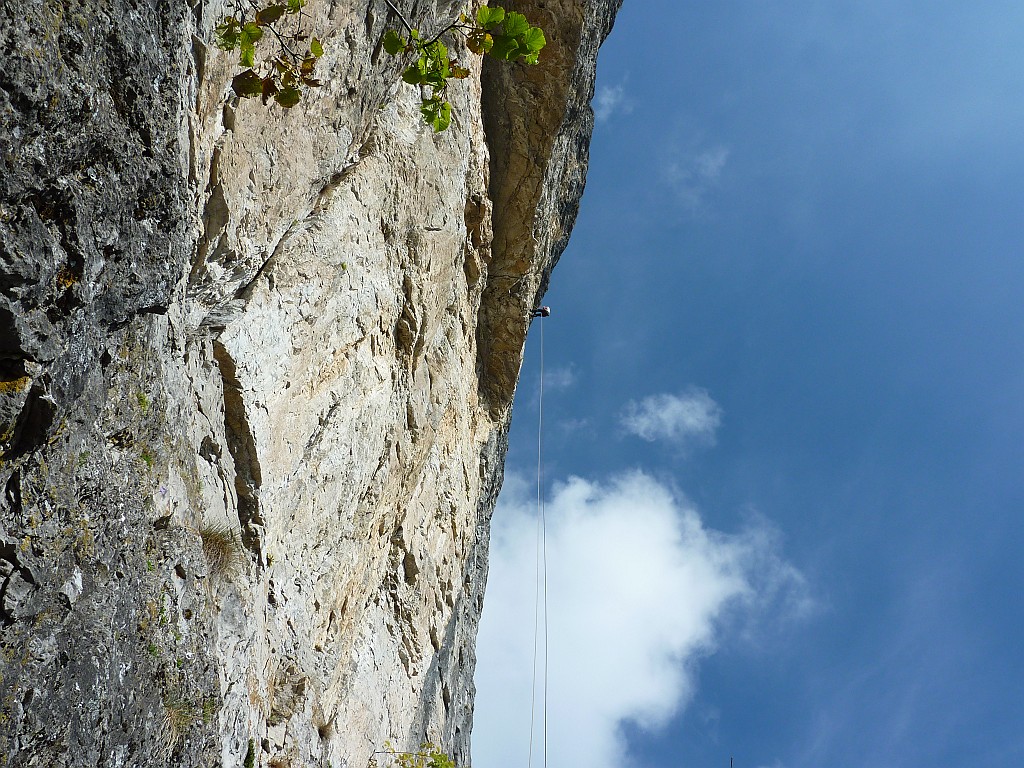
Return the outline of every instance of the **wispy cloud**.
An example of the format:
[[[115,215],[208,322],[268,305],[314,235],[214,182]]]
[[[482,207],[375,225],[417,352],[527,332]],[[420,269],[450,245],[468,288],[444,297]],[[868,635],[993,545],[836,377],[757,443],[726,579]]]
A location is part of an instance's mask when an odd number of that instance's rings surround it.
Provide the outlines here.
[[[666,393],[649,396],[640,401],[629,401],[620,419],[621,425],[629,432],[647,441],[663,440],[684,448],[693,444],[713,444],[716,432],[721,422],[721,409],[705,390],[692,388],[678,395]]]
[[[548,720],[559,727],[550,729],[548,753],[551,765],[622,766],[626,748],[621,726],[628,721],[648,731],[662,727],[692,697],[695,687],[694,664],[716,646],[717,627],[725,614],[760,606],[766,575],[752,572],[766,562],[783,563],[777,552],[763,550],[777,540],[756,527],[733,536],[706,529],[697,513],[650,476],[635,471],[602,484],[574,478],[555,489],[547,505],[548,633],[550,642]],[[493,520],[490,576],[478,642],[477,689],[473,763],[476,768],[511,768],[525,763],[530,739],[531,673],[534,645],[537,521],[525,481],[513,475],[508,479]],[[772,587],[785,592],[785,582]]]
[[[626,94],[625,84],[621,83],[614,86],[602,86],[598,88],[592,104],[597,123],[606,122],[615,112],[628,113],[632,110],[632,106],[627,99]]]
[[[730,155],[730,150],[721,144],[696,150],[687,150],[677,149],[673,151],[665,167],[666,180],[673,189],[684,206],[692,212],[696,212],[702,209],[708,193],[719,186],[721,177]]]
[[[572,365],[567,365],[563,366],[549,367],[545,370],[544,377],[544,386],[546,390],[562,390],[570,388],[576,382],[576,376],[575,371]]]
[[[567,435],[571,435],[593,431],[593,426],[588,418],[571,418],[569,419],[561,419],[556,422],[556,427],[560,433]]]

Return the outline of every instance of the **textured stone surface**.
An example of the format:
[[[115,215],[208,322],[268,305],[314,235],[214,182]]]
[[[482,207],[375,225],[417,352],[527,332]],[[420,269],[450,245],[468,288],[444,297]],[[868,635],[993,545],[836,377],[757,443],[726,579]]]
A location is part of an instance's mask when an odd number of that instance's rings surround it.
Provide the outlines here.
[[[3,3],[0,46],[15,65],[0,71],[0,545],[0,765],[244,765],[364,766],[387,738],[402,746],[432,738],[465,763],[472,719],[474,644],[485,579],[488,521],[500,483],[510,409],[531,307],[542,293],[572,225],[584,177],[596,48],[609,29],[616,1],[535,0],[515,5],[549,33],[541,66],[479,70],[450,90],[457,117],[450,131],[436,136],[420,124],[417,94],[397,81],[401,64],[380,52],[379,37],[396,22],[384,2],[310,3],[311,23],[324,34],[323,87],[290,112],[231,97],[232,57],[204,44],[225,7],[214,2],[191,8],[148,0]],[[460,11],[452,2],[407,3],[413,23],[434,30]]]

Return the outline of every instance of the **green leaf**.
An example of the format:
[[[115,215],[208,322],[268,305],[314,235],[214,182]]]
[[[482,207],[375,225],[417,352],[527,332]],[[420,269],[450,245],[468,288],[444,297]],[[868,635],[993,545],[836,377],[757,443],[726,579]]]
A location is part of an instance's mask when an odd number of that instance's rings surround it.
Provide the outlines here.
[[[486,29],[489,29],[498,24],[505,18],[505,12],[503,8],[499,7],[494,7],[482,6],[477,13],[477,21],[480,26]]]
[[[281,18],[284,14],[286,10],[286,6],[279,4],[273,4],[257,12],[255,18],[256,24],[262,26],[272,24]]]
[[[399,33],[394,30],[388,30],[383,39],[383,46],[386,52],[392,55],[397,55],[406,49],[407,45],[407,41]]]
[[[440,98],[436,95],[429,98],[422,99],[420,112],[428,119],[434,116],[440,108],[442,102]]]
[[[263,30],[256,23],[248,22],[241,29],[239,35],[240,56],[239,63],[240,66],[250,68],[255,66],[255,57],[254,44],[263,37]]]
[[[310,46],[310,51],[313,56],[318,58],[323,55],[323,49],[321,41],[317,38],[314,37],[311,41]]]
[[[250,68],[255,66],[255,53],[253,44],[243,38],[240,48],[240,52],[239,65],[243,67],[248,67]]]
[[[305,4],[305,0],[288,0],[287,5],[287,9],[288,13],[295,13],[300,11]]]
[[[247,69],[234,77],[231,82],[232,89],[239,97],[249,98],[262,95],[263,89],[263,80],[251,69]]]
[[[242,27],[241,38],[244,45],[246,39],[254,43],[260,40],[263,36],[263,31],[257,23],[249,22]]]
[[[505,35],[512,38],[517,37],[530,29],[530,25],[525,16],[521,14],[513,12],[509,12],[505,17],[504,22],[504,27]]]
[[[238,20],[234,17],[227,17],[222,23],[215,28],[215,45],[223,50],[230,51],[237,47],[239,40],[239,27]]]
[[[412,85],[419,85],[423,83],[424,79],[424,73],[420,71],[419,65],[414,64],[405,69],[402,74],[402,79],[406,82]]]
[[[450,60],[447,48],[442,42],[438,40],[431,47],[429,62],[429,68],[440,75],[443,80],[450,76]]]
[[[421,112],[427,123],[438,133],[444,131],[449,127],[451,120],[451,104],[445,101],[443,102],[437,97],[423,102],[421,108]]]
[[[288,108],[294,107],[299,101],[301,97],[301,92],[296,87],[286,87],[275,94],[274,98],[277,103],[283,107]]]
[[[531,27],[519,37],[521,46],[525,46],[531,53],[537,53],[545,46],[546,40],[542,29],[535,27]]]
[[[516,39],[505,36],[498,35],[494,37],[494,44],[489,53],[492,57],[508,61],[514,60],[520,54],[519,49],[519,44]]]

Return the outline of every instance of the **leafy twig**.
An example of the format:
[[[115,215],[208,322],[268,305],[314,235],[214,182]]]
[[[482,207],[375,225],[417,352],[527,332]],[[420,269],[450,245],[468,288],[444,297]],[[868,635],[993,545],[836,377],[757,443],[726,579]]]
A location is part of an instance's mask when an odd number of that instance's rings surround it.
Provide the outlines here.
[[[413,32],[413,29],[408,21],[399,9],[389,0],[385,0],[386,3],[399,18],[403,25],[410,34]]]
[[[527,64],[536,64],[540,51],[546,43],[543,31],[530,25],[525,16],[496,7],[483,6],[478,9],[475,20],[463,14],[457,20],[443,29],[430,39],[424,40],[417,29],[413,28],[390,0],[384,0],[399,17],[408,32],[408,38],[393,30],[387,30],[382,45],[390,55],[418,54],[417,61],[403,70],[402,77],[407,83],[430,89],[430,94],[421,96],[421,113],[424,119],[437,132],[444,131],[451,123],[451,104],[445,99],[449,78],[461,79],[469,76],[469,71],[450,55],[441,38],[445,34],[456,31],[462,34],[470,51],[480,55],[486,54],[506,61],[521,61]]]
[[[418,751],[414,752],[399,751],[394,748],[390,741],[387,741],[384,750],[377,751],[373,754],[386,754],[391,758],[393,768],[455,768],[455,762],[435,744],[428,742],[421,744]]]
[[[282,107],[290,108],[298,103],[305,87],[319,87],[323,84],[314,77],[315,64],[323,54],[322,44],[315,36],[310,40],[308,51],[300,54],[291,46],[308,38],[301,31],[303,16],[302,8],[306,0],[271,0],[269,4],[262,7],[253,0],[246,0],[254,15],[251,22],[246,11],[236,4],[236,14],[226,17],[215,29],[217,46],[227,51],[240,50],[239,65],[246,68],[232,79],[231,85],[236,94],[246,98],[261,97],[264,104],[272,97]],[[266,59],[257,67],[254,49],[268,28],[275,37],[280,47],[277,55]],[[278,22],[287,15],[295,17],[294,32],[289,34],[278,29]]]

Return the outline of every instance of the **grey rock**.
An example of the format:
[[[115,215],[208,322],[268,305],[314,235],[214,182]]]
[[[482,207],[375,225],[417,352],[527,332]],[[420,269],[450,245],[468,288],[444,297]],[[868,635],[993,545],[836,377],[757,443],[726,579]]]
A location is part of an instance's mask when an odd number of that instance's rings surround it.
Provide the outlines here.
[[[484,591],[490,517],[501,482],[510,410],[530,318],[570,233],[585,177],[596,54],[618,7],[616,0],[533,0],[513,4],[548,32],[549,43],[537,68],[484,66],[450,89],[457,117],[449,131],[436,136],[420,122],[417,94],[398,80],[402,63],[379,48],[383,32],[398,23],[383,0],[339,4],[310,0],[309,22],[325,41],[321,87],[291,111],[240,100],[229,91],[237,60],[208,43],[226,7],[216,0],[193,7],[154,0],[0,3],[0,44],[8,62],[0,78],[0,765],[135,766],[333,765],[363,767],[387,739],[404,748],[431,739],[466,764],[472,720],[474,645]],[[409,19],[424,30],[439,29],[460,11],[453,1],[413,3]]]

